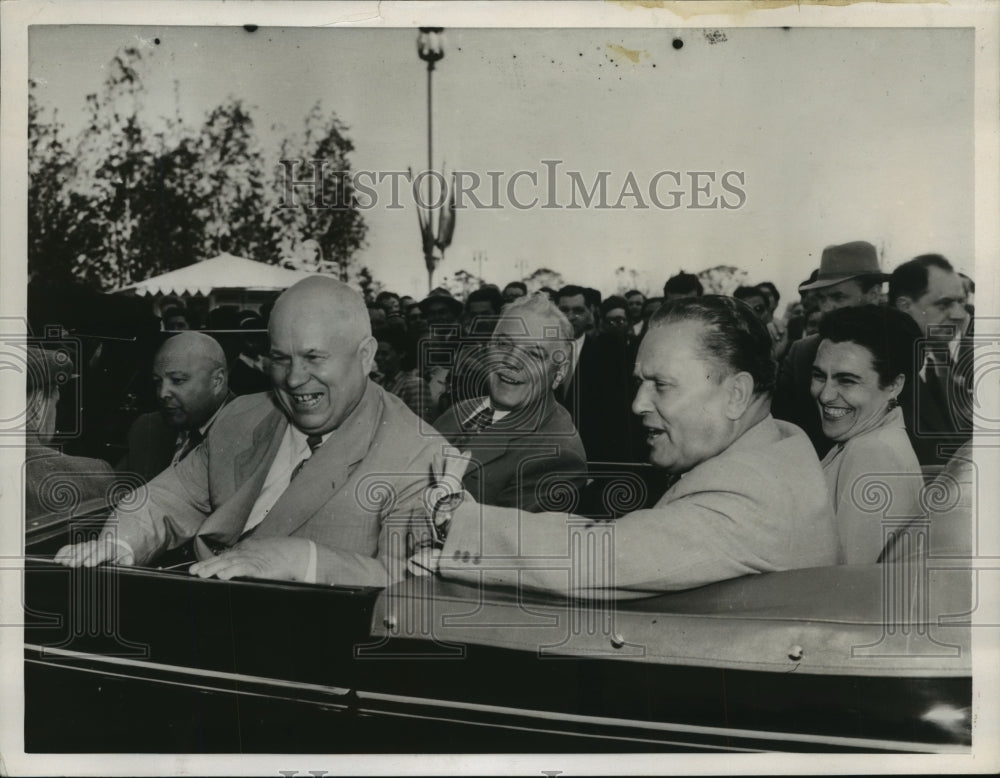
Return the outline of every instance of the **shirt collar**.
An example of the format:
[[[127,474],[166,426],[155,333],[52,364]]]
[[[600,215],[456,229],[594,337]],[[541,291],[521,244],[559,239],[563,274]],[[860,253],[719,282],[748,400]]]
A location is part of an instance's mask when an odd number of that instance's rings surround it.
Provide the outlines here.
[[[467,415],[463,421],[467,422],[481,412],[487,408],[492,408],[492,420],[494,424],[509,415],[512,411],[493,408],[489,396],[483,396],[471,412]]]
[[[321,445],[325,444],[332,436],[337,439],[351,462],[358,461],[363,458],[375,433],[380,394],[384,390],[368,379],[363,396],[357,405],[339,427],[326,433],[321,436]],[[308,448],[307,442],[308,434],[289,424],[293,441],[297,446],[301,444],[302,448]]]

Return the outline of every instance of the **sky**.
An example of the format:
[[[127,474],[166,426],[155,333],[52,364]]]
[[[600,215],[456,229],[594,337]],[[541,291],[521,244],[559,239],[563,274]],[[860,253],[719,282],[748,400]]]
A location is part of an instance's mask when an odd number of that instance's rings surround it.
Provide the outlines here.
[[[680,269],[694,272],[723,263],[747,269],[750,281],[774,280],[785,300],[797,298],[796,287],[817,265],[825,245],[868,239],[882,252],[886,271],[920,253],[941,252],[963,271],[973,273],[973,32],[967,29],[729,28],[720,30],[447,29],[444,58],[434,71],[434,166],[496,175],[502,183],[501,208],[467,208],[458,213],[455,237],[435,280],[463,268],[481,275],[501,285],[539,267],[550,267],[571,281],[614,292],[616,267],[635,268],[652,291]],[[196,127],[210,109],[232,96],[250,105],[263,152],[275,163],[280,138],[298,131],[315,101],[338,113],[357,149],[351,157],[354,170],[397,171],[427,166],[426,69],[417,56],[415,29],[346,29],[77,26],[31,28],[29,74],[39,82],[38,99],[74,133],[82,125],[85,95],[99,90],[110,58],[127,44],[142,48],[145,120],[153,127],[175,112]],[[369,244],[357,255],[388,288],[419,296],[428,290],[414,208],[387,209],[387,183],[377,206],[365,212]],[[572,171],[589,189],[600,171],[607,171],[608,202],[613,205],[631,172],[646,208],[634,197],[622,199],[623,208],[516,208],[506,198],[506,184],[517,171],[535,171],[538,188],[522,177],[513,193],[523,201],[547,198],[545,160],[558,160],[556,202],[568,204]],[[649,184],[660,171],[677,171],[682,185],[660,176],[659,199],[670,205],[670,189],[683,190],[677,209],[657,208],[648,196]],[[713,173],[716,181],[694,177],[708,191],[692,193],[692,173]],[[739,207],[691,208],[714,200]],[[720,187],[726,172],[730,182],[743,198]],[[488,182],[476,194],[489,202]]]

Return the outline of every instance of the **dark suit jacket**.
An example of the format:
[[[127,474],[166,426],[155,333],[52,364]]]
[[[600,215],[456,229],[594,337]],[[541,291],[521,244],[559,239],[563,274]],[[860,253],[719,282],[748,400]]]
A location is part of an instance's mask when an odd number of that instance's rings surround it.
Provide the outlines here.
[[[468,432],[461,427],[486,398],[480,397],[451,406],[435,423],[435,427],[456,447],[473,455],[463,479],[464,486],[480,503],[519,508],[526,511],[556,510],[562,500],[569,509],[567,484],[577,493],[585,485],[587,469],[583,445],[565,408],[553,401],[533,413],[512,412],[482,433]]]
[[[907,424],[912,445],[922,466],[946,464],[955,451],[970,440],[972,432],[972,362],[971,341],[963,340],[959,347],[957,362],[951,359],[945,343],[926,343],[941,362],[947,362],[947,367],[937,371],[929,367],[924,370],[924,377],[915,376],[912,399],[916,410],[907,413]]]
[[[170,465],[176,450],[177,430],[166,423],[158,411],[153,411],[139,416],[130,427],[127,438],[128,452],[116,465],[115,470],[121,473],[134,473],[145,481],[149,481]],[[230,392],[224,400],[223,405],[231,401],[236,395]]]
[[[571,380],[556,390],[557,399],[567,409],[584,445],[588,461],[642,461],[642,456],[632,451],[631,375],[629,357],[624,338],[618,333],[606,333],[601,335],[587,335]]]
[[[314,541],[318,550],[317,580],[321,583],[380,587],[404,576],[408,529],[422,517],[433,455],[455,452],[440,435],[428,430],[401,400],[370,382],[359,405],[305,463],[293,484],[283,493],[254,532],[254,538],[299,537]],[[240,396],[223,408],[204,441],[175,466],[169,467],[149,482],[147,499],[117,511],[107,522],[134,551],[136,564],[142,564],[194,537],[194,551],[199,558],[210,558],[212,544],[233,545],[241,535],[285,434],[289,421],[270,393]]]
[[[821,460],[832,447],[833,443],[823,434],[820,416],[816,402],[810,393],[811,373],[820,342],[819,335],[812,336],[793,342],[780,366],[776,385],[772,400],[772,414],[775,418],[791,422],[806,432]]]

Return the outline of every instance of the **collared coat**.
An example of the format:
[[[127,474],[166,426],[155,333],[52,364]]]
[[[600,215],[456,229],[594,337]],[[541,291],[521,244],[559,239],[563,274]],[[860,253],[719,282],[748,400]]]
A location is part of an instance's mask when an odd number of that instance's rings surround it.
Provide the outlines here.
[[[338,429],[319,447],[254,531],[254,538],[299,537],[315,541],[318,551],[317,582],[346,585],[385,586],[404,575],[408,532],[424,513],[424,490],[428,486],[433,456],[454,452],[436,431],[424,424],[399,400],[370,381],[360,402]],[[204,441],[185,458],[149,482],[147,499],[127,501],[109,520],[133,550],[138,565],[193,538],[196,556],[208,559],[212,546],[234,544],[242,533],[289,423],[271,392],[237,397],[221,411]]]
[[[479,505],[468,499],[455,510],[438,569],[444,577],[498,585],[520,586],[588,598],[630,598],[695,587],[748,574],[836,564],[838,545],[824,477],[809,440],[799,428],[768,416],[748,430],[723,452],[697,465],[676,481],[652,508],[631,512],[614,521],[594,521],[563,513],[521,515],[516,511]]]

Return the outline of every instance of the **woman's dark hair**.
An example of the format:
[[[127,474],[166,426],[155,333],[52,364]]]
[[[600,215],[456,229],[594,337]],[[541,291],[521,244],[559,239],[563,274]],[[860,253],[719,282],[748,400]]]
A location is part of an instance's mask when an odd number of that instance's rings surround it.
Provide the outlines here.
[[[706,295],[699,298],[682,298],[664,304],[654,313],[649,322],[648,329],[666,324],[689,320],[698,321],[704,325],[700,348],[705,355],[735,372],[747,372],[753,378],[755,394],[770,394],[774,388],[776,376],[776,364],[772,356],[772,339],[766,328],[747,304],[732,297],[717,295]]]
[[[823,315],[819,327],[820,340],[829,340],[835,343],[853,342],[867,349],[872,354],[872,364],[879,377],[880,387],[884,389],[901,373],[905,378],[905,387],[912,389],[915,374],[919,370],[917,350],[917,342],[921,337],[921,330],[910,316],[889,306],[864,305],[837,309]]]

